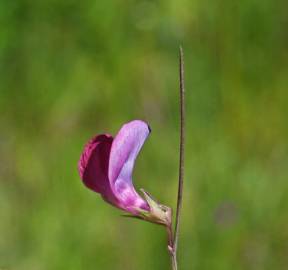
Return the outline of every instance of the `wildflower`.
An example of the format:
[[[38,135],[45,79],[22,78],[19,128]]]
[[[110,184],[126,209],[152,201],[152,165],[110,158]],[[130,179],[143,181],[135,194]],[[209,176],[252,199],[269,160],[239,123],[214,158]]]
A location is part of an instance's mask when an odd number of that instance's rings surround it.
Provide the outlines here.
[[[132,216],[155,223],[167,226],[171,226],[171,208],[160,204],[153,199],[149,193],[142,189],[141,190],[144,196],[144,199],[137,193],[133,185],[132,176],[135,160],[144,143],[151,131],[150,127],[144,122],[140,120],[134,120],[123,125],[115,138],[108,134],[104,134],[98,135],[88,142],[84,149],[78,164],[78,170],[83,183],[90,189],[101,194],[104,200],[114,206],[127,212]]]

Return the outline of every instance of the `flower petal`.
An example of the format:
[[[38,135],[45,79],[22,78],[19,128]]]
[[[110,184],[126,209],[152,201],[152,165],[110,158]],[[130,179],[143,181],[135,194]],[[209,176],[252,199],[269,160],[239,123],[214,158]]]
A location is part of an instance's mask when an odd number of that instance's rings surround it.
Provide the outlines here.
[[[81,178],[86,186],[96,192],[100,193],[105,200],[117,206],[117,200],[113,193],[111,189],[110,184],[108,177],[109,157],[111,147],[113,139],[111,135],[107,134],[103,134],[95,137],[87,143],[81,156],[78,165],[78,170]]]
[[[122,127],[114,139],[111,147],[109,163],[108,176],[111,188],[119,201],[123,204],[123,208],[131,212],[136,208],[149,209],[147,202],[143,200],[133,187],[132,178],[132,172],[136,158],[141,148],[150,132],[150,128],[145,122],[138,120],[134,120],[122,126]]]

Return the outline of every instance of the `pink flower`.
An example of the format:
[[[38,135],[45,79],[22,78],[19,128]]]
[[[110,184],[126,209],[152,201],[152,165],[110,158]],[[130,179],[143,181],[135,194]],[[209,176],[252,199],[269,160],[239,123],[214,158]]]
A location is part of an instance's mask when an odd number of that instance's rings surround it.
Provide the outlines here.
[[[142,190],[145,200],[136,192],[132,182],[132,176],[134,164],[138,154],[141,149],[151,130],[147,124],[140,120],[135,120],[124,124],[114,139],[111,135],[107,134],[98,135],[88,142],[84,149],[78,164],[78,168],[80,176],[86,186],[96,192],[101,194],[104,200],[116,207],[121,209],[137,217],[153,222],[167,225],[171,223],[171,209],[158,203],[146,192]]]

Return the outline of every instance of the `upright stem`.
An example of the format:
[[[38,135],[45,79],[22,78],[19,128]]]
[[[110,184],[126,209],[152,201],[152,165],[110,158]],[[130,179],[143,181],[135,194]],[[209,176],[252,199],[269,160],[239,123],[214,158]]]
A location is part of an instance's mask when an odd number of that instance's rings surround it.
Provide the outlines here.
[[[179,228],[182,206],[183,189],[184,167],[184,156],[185,134],[185,98],[184,93],[185,95],[184,74],[184,67],[183,50],[180,45],[179,52],[179,72],[180,104],[180,145],[179,168],[178,192],[177,201],[176,217],[175,226],[174,237],[173,239],[171,252],[172,268],[173,270],[177,270],[177,253],[179,233]]]
[[[177,270],[178,269],[177,262],[176,254],[174,252],[171,256],[172,269],[175,270]]]
[[[170,224],[167,226],[168,242],[168,249],[171,260],[172,270],[177,270],[177,260],[175,251],[174,246],[174,241],[173,237],[172,224]]]

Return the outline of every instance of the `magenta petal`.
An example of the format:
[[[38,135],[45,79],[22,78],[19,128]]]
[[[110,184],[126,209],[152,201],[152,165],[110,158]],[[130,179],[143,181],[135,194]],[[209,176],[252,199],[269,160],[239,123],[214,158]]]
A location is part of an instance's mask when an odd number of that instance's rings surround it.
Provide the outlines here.
[[[107,135],[105,134],[94,137],[85,147],[78,164],[78,168],[80,176],[86,186],[96,192],[100,193],[105,200],[111,204],[117,207],[127,211],[133,214],[139,214],[139,210],[149,210],[149,205],[135,190],[132,181],[132,173],[135,161],[140,150],[150,132],[149,126],[145,122],[138,120],[134,120],[122,126],[122,127],[113,141],[112,135]]]
[[[109,158],[111,147],[113,139],[111,135],[102,134],[95,137],[87,143],[81,156],[78,165],[78,170],[81,178],[86,186],[96,192],[100,193],[106,201],[111,203],[116,206],[117,200],[112,191],[110,185],[108,178],[108,174]]]
[[[134,209],[141,208],[146,210],[150,208],[148,205],[134,189],[132,181],[132,172],[136,158],[141,148],[150,132],[150,128],[145,122],[138,120],[134,120],[122,126],[120,130],[113,141],[110,152],[108,175],[109,181],[114,194],[121,203],[123,208],[132,213]]]

